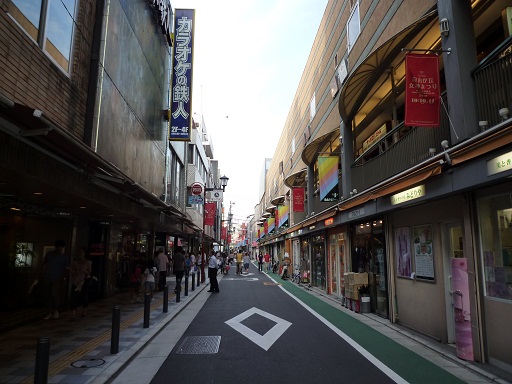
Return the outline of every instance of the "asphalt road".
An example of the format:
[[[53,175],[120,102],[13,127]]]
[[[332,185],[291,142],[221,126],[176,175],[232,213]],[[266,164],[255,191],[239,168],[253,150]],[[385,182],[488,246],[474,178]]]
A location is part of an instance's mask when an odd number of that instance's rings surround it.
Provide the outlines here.
[[[292,383],[297,382],[320,383],[324,382],[339,383],[382,383],[403,382],[401,378],[371,357],[365,356],[326,324],[322,320],[279,287],[280,276],[271,274],[275,281],[260,273],[252,263],[248,274],[236,275],[234,268],[219,283],[220,293],[212,293],[208,300],[154,377],[151,383],[266,383]]]

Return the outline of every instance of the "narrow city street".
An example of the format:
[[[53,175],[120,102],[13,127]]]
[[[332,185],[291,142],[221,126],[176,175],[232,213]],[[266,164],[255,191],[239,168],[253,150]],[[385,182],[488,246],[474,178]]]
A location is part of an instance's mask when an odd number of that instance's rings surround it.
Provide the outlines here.
[[[457,383],[462,381],[395,342],[326,304],[319,302],[308,302],[308,294],[289,281],[284,281],[276,274],[267,275],[258,272],[257,267],[251,265],[249,272],[238,276],[232,272],[221,279],[219,294],[213,292],[158,371],[151,383],[239,383],[248,380],[253,383],[291,382],[295,380],[314,383],[326,381],[354,383],[420,382],[429,383]]]

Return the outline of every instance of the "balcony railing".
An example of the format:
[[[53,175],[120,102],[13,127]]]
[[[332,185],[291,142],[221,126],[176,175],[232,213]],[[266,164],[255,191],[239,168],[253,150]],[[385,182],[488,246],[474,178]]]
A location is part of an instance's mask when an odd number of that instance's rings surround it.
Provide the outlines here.
[[[399,139],[393,138],[393,135],[399,136],[400,132],[404,127],[403,124],[398,126],[389,133],[367,151],[366,154],[372,151],[378,150],[379,154],[371,159],[365,160],[365,153],[357,159],[352,166],[352,186],[360,192],[416,165],[424,161],[434,155],[442,152],[441,141],[446,140],[450,141],[449,121],[443,107],[441,107],[441,122],[439,128],[413,127]],[[443,101],[446,105],[446,99],[444,96]],[[392,144],[388,144],[391,140]]]
[[[502,121],[499,111],[506,107],[512,112],[512,38],[509,38],[487,57],[475,71],[473,75],[474,76],[478,110],[478,117],[479,121],[488,121],[488,127],[492,127]]]

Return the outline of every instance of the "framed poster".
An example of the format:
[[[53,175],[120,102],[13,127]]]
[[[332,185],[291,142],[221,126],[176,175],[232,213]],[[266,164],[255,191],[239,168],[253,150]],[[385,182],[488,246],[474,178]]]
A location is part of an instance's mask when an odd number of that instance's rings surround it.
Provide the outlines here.
[[[413,227],[413,246],[415,270],[416,278],[423,279],[431,281],[435,281],[434,259],[432,237],[432,229],[431,225],[423,225],[421,226]]]
[[[410,227],[404,227],[402,228],[397,228],[395,231],[395,250],[397,270],[397,277],[411,278],[412,270],[411,245]]]

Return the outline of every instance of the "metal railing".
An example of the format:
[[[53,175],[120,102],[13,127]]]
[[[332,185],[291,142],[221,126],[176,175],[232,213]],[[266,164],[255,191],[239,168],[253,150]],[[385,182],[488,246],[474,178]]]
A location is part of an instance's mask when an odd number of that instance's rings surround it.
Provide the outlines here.
[[[494,60],[486,60],[473,73],[475,84],[479,121],[488,121],[488,127],[492,127],[502,121],[499,111],[505,108],[512,110],[512,53],[509,46],[498,54]],[[507,43],[512,44],[510,40]]]
[[[441,107],[441,119],[439,128],[413,127],[393,144],[387,145],[390,136],[386,135],[374,146],[380,149],[381,153],[377,156],[363,161],[361,155],[352,166],[352,186],[360,192],[416,165],[424,161],[434,155],[442,152],[441,141],[446,140],[450,143],[450,130],[448,117],[443,107]],[[403,124],[394,128],[391,134],[398,132],[403,128]],[[446,99],[444,96],[443,101],[446,105]]]

